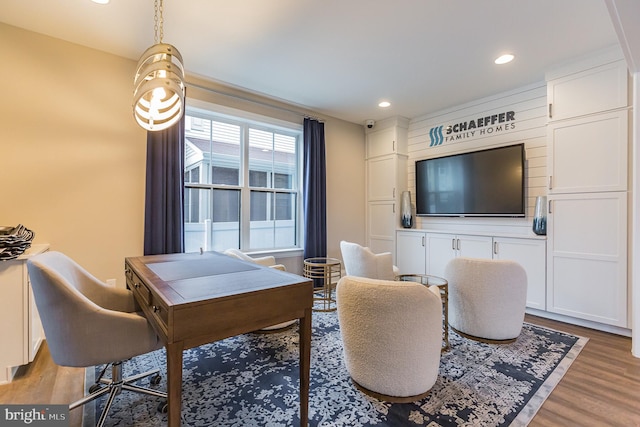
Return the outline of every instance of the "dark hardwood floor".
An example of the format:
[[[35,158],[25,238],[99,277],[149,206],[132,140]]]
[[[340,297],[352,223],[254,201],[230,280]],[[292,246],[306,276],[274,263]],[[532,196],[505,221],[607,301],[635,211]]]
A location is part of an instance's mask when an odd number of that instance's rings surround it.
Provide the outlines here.
[[[545,402],[531,423],[532,427],[549,426],[640,427],[640,358],[634,358],[631,353],[631,339],[581,327],[527,315],[526,321],[532,323],[586,337],[589,341],[561,381]],[[45,342],[33,363],[19,369],[12,383],[0,386],[0,404],[25,404],[68,403],[82,397],[84,369],[58,367],[53,363]],[[81,426],[82,409],[76,409],[70,412],[71,421],[70,426]]]

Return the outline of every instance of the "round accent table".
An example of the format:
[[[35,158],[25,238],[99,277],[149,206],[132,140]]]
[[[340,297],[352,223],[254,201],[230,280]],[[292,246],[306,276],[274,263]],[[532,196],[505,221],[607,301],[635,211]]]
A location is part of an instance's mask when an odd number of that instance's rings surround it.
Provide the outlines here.
[[[442,351],[444,352],[450,348],[449,342],[448,325],[448,281],[445,279],[437,276],[418,274],[406,274],[397,276],[397,280],[402,281],[413,281],[428,286],[434,285],[439,287],[443,306],[443,344]]]
[[[314,311],[333,311],[337,310],[336,301],[333,294],[333,290],[341,277],[341,263],[338,259],[323,257],[309,258],[304,260],[304,266],[303,273],[304,277],[312,279],[314,283]]]

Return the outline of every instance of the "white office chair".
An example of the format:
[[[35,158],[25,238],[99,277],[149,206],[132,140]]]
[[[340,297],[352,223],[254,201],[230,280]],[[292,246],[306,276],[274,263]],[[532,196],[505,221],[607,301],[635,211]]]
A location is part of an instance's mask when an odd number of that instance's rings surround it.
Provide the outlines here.
[[[129,290],[108,286],[97,279],[71,259],[61,253],[53,251],[34,256],[28,260],[27,265],[36,305],[41,318],[51,356],[57,365],[73,367],[87,367],[111,363],[112,379],[102,378],[90,390],[90,394],[68,406],[73,409],[108,393],[108,399],[97,425],[102,427],[116,395],[125,390],[141,393],[163,398],[157,409],[162,410],[166,408],[167,393],[131,384],[150,375],[152,384],[158,384],[160,378],[158,369],[122,379],[122,364],[125,360],[161,348],[163,344],[142,313],[137,311],[138,307],[132,294]]]
[[[392,253],[386,252],[377,254],[372,252],[368,247],[364,247],[355,243],[345,241],[341,241],[340,246],[344,264],[346,275],[364,277],[375,279],[388,280],[394,280],[399,273],[399,268],[393,265]]]

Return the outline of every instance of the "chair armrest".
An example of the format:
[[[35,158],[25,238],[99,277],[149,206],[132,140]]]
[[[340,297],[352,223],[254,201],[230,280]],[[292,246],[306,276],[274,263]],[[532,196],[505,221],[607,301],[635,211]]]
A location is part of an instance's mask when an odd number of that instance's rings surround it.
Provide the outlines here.
[[[265,266],[272,266],[276,264],[276,261],[274,256],[265,256],[261,257],[252,257],[253,262]]]
[[[441,303],[442,299],[441,293],[439,287],[435,285],[432,285],[428,287],[429,291],[430,291],[436,295],[440,301]]]

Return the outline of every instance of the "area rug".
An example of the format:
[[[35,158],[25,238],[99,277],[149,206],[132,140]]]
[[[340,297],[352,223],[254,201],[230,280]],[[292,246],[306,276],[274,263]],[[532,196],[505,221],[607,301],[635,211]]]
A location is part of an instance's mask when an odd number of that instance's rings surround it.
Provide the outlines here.
[[[464,338],[451,331],[450,336],[451,349],[442,355],[438,380],[428,396],[414,403],[388,403],[370,397],[357,390],[351,381],[344,365],[338,320],[335,312],[314,313],[311,357],[309,426],[522,426],[527,425],[586,343],[587,339],[525,323],[520,337],[512,344],[485,344]],[[298,326],[283,332],[268,334],[251,333],[184,351],[182,421],[183,426],[299,426]],[[117,398],[107,423],[112,426],[152,426],[167,425],[167,416],[156,411],[159,399],[123,391]],[[125,375],[152,369],[156,358],[163,371],[166,365],[165,349],[135,358],[125,364]],[[95,425],[95,414],[100,415],[105,398],[85,408],[85,425]],[[88,369],[88,386],[102,367]],[[165,379],[157,387],[166,391]],[[402,351],[382,347],[379,351]],[[140,380],[141,385],[148,386],[148,380]]]

